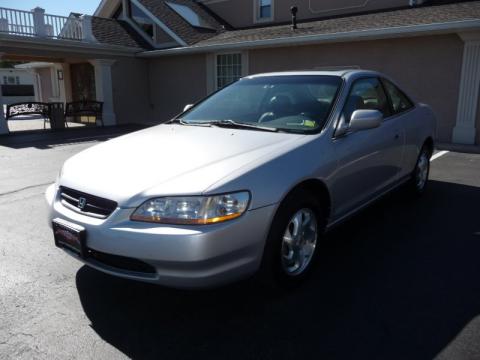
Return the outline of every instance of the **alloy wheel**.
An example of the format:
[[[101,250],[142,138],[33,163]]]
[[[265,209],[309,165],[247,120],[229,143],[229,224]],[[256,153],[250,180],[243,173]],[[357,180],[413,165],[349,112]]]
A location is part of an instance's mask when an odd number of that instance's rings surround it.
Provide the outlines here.
[[[422,190],[425,186],[428,179],[429,167],[429,160],[428,155],[426,151],[423,151],[419,158],[417,165],[416,174],[416,186],[418,190]]]
[[[282,267],[286,274],[292,276],[296,276],[302,274],[306,269],[312,260],[317,242],[318,234],[318,227],[315,213],[311,209],[305,208],[296,212],[289,221],[283,236],[281,253]]]

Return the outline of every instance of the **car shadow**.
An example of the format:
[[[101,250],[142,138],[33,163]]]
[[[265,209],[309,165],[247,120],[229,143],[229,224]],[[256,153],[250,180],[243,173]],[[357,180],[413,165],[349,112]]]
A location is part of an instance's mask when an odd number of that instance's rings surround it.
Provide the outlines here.
[[[227,359],[263,358],[282,359],[431,359],[445,348],[455,337],[480,311],[480,260],[480,226],[477,207],[480,202],[480,188],[431,180],[428,191],[422,199],[412,200],[402,191],[395,192],[328,234],[318,263],[309,280],[293,292],[282,294],[269,294],[257,288],[249,281],[214,290],[190,292],[175,290],[114,278],[84,266],[78,271],[76,281],[81,303],[93,329],[106,341],[131,358],[185,359],[190,358]]]
[[[125,134],[143,129],[148,125],[132,124],[125,125],[121,125],[109,127],[101,127],[91,126],[70,128],[52,131],[43,129],[39,130],[13,132],[9,134],[4,134],[0,135],[0,147],[7,147],[13,149],[20,149],[33,147],[42,150],[47,150],[53,147],[63,145],[68,145],[86,142],[99,139],[105,141]]]

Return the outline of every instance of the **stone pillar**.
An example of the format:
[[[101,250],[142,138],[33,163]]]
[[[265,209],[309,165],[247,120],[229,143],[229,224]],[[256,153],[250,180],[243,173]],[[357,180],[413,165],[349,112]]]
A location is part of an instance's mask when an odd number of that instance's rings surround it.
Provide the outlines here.
[[[111,68],[115,61],[116,60],[98,59],[88,61],[94,66],[95,76],[95,84],[97,101],[103,101],[103,121],[105,126],[112,126],[116,125],[116,116],[114,112],[112,79]]]
[[[453,142],[461,144],[475,144],[476,129],[475,126],[479,98],[480,84],[480,32],[470,33],[460,34],[461,38],[465,42],[464,47],[463,60],[457,112],[456,125],[453,131]]]
[[[40,37],[47,37],[47,31],[45,23],[45,11],[43,8],[37,7],[33,9],[32,9],[35,34]]]
[[[3,104],[2,89],[0,84],[0,135],[3,134],[8,134],[9,132],[6,120],[5,120]],[[0,60],[4,54],[2,53],[0,53]]]

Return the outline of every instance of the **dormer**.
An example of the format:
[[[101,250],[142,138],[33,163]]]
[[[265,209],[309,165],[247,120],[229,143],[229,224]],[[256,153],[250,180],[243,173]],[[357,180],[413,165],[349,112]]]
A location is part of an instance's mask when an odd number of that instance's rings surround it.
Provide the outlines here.
[[[128,23],[142,38],[150,47],[158,49],[192,45],[199,41],[205,40],[223,31],[225,25],[204,6],[192,0],[105,0],[100,5],[95,15],[113,18]]]

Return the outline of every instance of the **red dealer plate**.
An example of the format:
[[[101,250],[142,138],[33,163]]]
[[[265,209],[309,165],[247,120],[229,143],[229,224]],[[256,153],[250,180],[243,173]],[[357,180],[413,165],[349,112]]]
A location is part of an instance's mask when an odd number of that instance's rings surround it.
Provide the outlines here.
[[[84,258],[85,252],[85,235],[86,233],[84,228],[78,225],[71,223],[61,219],[54,219],[52,222],[52,226],[54,234],[55,244],[57,247],[69,250],[79,256]]]

